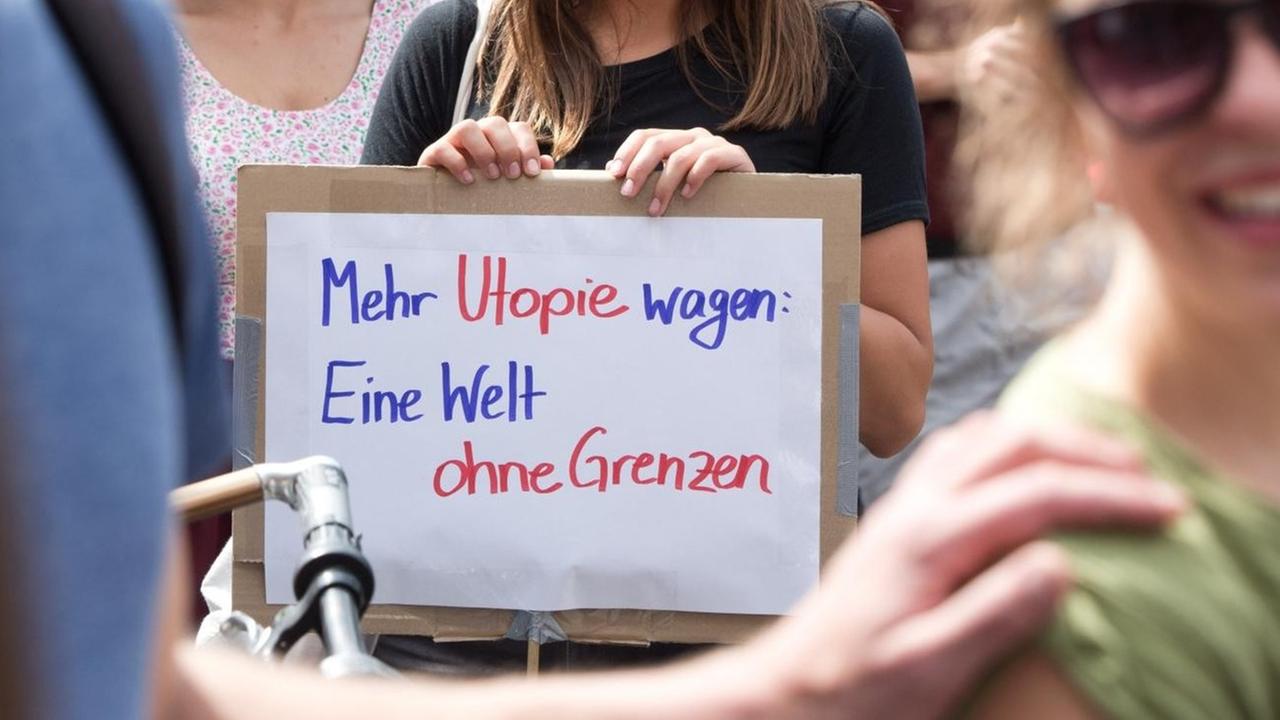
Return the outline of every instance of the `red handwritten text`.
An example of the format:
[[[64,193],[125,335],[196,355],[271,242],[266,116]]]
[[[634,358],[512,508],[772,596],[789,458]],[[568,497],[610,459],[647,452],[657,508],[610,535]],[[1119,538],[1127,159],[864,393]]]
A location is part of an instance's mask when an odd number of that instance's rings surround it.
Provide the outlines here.
[[[507,258],[496,257],[496,272],[494,268],[494,258],[485,255],[482,261],[478,297],[473,311],[468,292],[468,255],[460,254],[458,260],[458,301],[461,317],[468,322],[478,322],[485,319],[491,311],[495,326],[503,326],[507,314],[519,319],[537,316],[540,333],[545,336],[550,332],[551,318],[575,315],[582,317],[590,316],[601,319],[615,318],[631,309],[626,305],[610,306],[617,301],[619,293],[616,286],[609,284],[595,284],[591,278],[585,279],[586,287],[575,290],[559,287],[544,291],[526,287],[509,289],[507,283]]]
[[[438,497],[447,498],[456,495],[531,493],[542,495],[554,493],[566,488],[585,489],[603,493],[612,487],[623,485],[666,487],[673,490],[709,493],[756,490],[764,494],[773,494],[769,484],[770,462],[759,454],[717,454],[701,449],[682,454],[645,452],[608,456],[592,450],[592,441],[608,434],[607,428],[596,426],[581,435],[573,447],[567,466],[568,482],[550,478],[556,471],[555,465],[547,462],[532,464],[515,461],[499,462],[477,459],[472,441],[463,442],[462,457],[443,462],[436,468],[433,479],[433,490]]]

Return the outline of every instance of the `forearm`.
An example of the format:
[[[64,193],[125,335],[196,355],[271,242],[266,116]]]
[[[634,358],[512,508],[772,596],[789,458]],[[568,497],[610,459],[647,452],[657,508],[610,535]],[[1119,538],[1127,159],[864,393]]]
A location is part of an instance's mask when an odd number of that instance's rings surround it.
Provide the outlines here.
[[[426,679],[327,681],[310,672],[265,664],[228,653],[178,649],[179,678],[174,707],[182,710],[176,717],[210,720],[278,720],[283,717],[306,717],[317,720],[375,717],[387,720],[437,718],[555,720],[723,719],[728,720],[778,717],[770,684],[761,677],[743,677],[744,672],[764,674],[728,651],[666,669],[592,675],[549,676],[534,680],[520,678],[468,681],[447,681]]]
[[[907,326],[892,316],[864,304],[861,313],[860,396],[860,440],[875,456],[886,457],[896,453],[916,437],[924,423],[925,401],[933,370],[932,347],[914,335]]]
[[[917,97],[920,103],[955,99],[958,93],[957,80],[958,64],[961,60],[959,51],[924,52],[908,51],[906,55]]]

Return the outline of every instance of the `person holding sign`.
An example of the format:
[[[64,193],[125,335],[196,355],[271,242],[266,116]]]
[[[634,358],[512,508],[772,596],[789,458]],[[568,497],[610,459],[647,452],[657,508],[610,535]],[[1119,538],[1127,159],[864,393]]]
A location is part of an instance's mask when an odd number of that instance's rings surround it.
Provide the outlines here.
[[[927,219],[921,122],[902,48],[893,30],[870,2],[844,3],[839,7],[814,0],[758,0],[712,3],[695,0],[551,2],[497,0],[489,13],[474,84],[466,84],[468,51],[480,18],[475,0],[449,0],[426,10],[410,28],[390,68],[372,120],[362,160],[365,164],[426,165],[445,168],[464,184],[535,175],[551,167],[608,170],[618,181],[621,194],[643,203],[650,215],[661,216],[678,198],[692,198],[714,172],[862,173],[861,442],[877,455],[893,455],[914,438],[923,423],[924,401],[932,370],[924,228]],[[453,123],[455,107],[466,108],[462,122]]]

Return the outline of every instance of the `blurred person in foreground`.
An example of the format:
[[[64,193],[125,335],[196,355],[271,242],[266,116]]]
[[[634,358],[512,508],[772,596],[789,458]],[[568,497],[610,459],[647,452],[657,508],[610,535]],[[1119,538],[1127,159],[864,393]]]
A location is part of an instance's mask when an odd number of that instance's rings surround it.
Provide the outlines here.
[[[978,185],[975,221],[1006,243],[1026,244],[1093,214],[1092,227],[1064,260],[1099,250],[1115,256],[1112,277],[1102,300],[1080,325],[1051,343],[1012,384],[1000,406],[1025,426],[1067,422],[1109,434],[1140,449],[1154,475],[1179,485],[1193,501],[1194,511],[1157,536],[1071,535],[1058,541],[1071,557],[1077,583],[1036,650],[1005,668],[977,703],[980,718],[1230,718],[1252,720],[1280,718],[1280,449],[1280,3],[1275,0],[1023,0],[1018,3],[1035,53],[1027,69],[1043,80],[1043,91],[1017,115],[1000,108],[987,115],[967,151]],[[1076,180],[1087,166],[1094,183],[1090,195]],[[957,461],[971,451],[957,439]],[[1094,212],[1095,201],[1108,204],[1112,212]]]
[[[859,457],[860,509],[866,508],[888,490],[901,468],[932,432],[952,424],[974,410],[993,406],[1006,385],[1046,340],[1081,316],[1099,292],[1099,282],[1093,276],[1080,276],[1070,298],[1060,294],[1050,303],[1042,303],[1030,287],[1012,287],[998,279],[997,266],[1020,260],[1018,252],[1001,252],[1002,259],[993,258],[991,239],[966,233],[963,212],[969,198],[970,184],[964,168],[955,166],[955,151],[963,124],[982,121],[964,111],[973,102],[991,99],[992,112],[1032,100],[1037,79],[1026,67],[1029,54],[1026,29],[1012,14],[985,16],[979,25],[965,0],[880,0],[902,38],[923,122],[931,224],[926,231],[931,312],[934,339],[934,372],[926,400],[925,424],[920,435],[900,453],[881,459],[863,449]]]
[[[0,479],[10,511],[24,520],[22,577],[6,584],[26,613],[9,619],[28,641],[14,649],[5,633],[3,669],[19,664],[28,716],[43,719],[169,717],[271,718],[404,717],[934,717],[943,712],[985,668],[1044,622],[1070,581],[1064,557],[1050,546],[1022,544],[1065,524],[1159,526],[1181,511],[1181,495],[1147,477],[1131,451],[1094,436],[1021,433],[988,416],[965,426],[983,449],[940,467],[924,455],[903,487],[868,520],[858,539],[833,560],[824,587],[758,640],[665,669],[593,676],[463,683],[419,681],[322,682],[316,675],[192,648],[186,636],[182,550],[166,505],[166,490],[217,465],[225,451],[225,396],[218,365],[214,280],[182,137],[177,79],[164,14],[152,0],[12,0],[0,5],[0,103],[9,110],[0,121],[0,313],[0,413],[5,431]]]

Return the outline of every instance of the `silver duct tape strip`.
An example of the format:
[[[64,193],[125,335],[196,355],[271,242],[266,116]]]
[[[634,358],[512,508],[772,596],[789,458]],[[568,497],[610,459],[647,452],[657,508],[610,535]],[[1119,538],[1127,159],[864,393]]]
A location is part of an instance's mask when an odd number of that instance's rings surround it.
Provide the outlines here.
[[[260,319],[238,315],[235,321],[235,358],[232,375],[233,395],[232,406],[233,470],[240,470],[255,464],[259,397],[261,387],[260,368],[263,346],[263,323]]]
[[[531,641],[540,645],[552,642],[560,642],[567,641],[567,635],[550,612],[543,612],[517,611],[514,615],[512,623],[505,636],[508,639],[520,641]]]
[[[859,419],[860,318],[860,305],[842,305],[840,309],[840,337],[838,391],[838,411],[837,510],[842,515],[856,517],[860,506],[859,459],[858,433]]]

